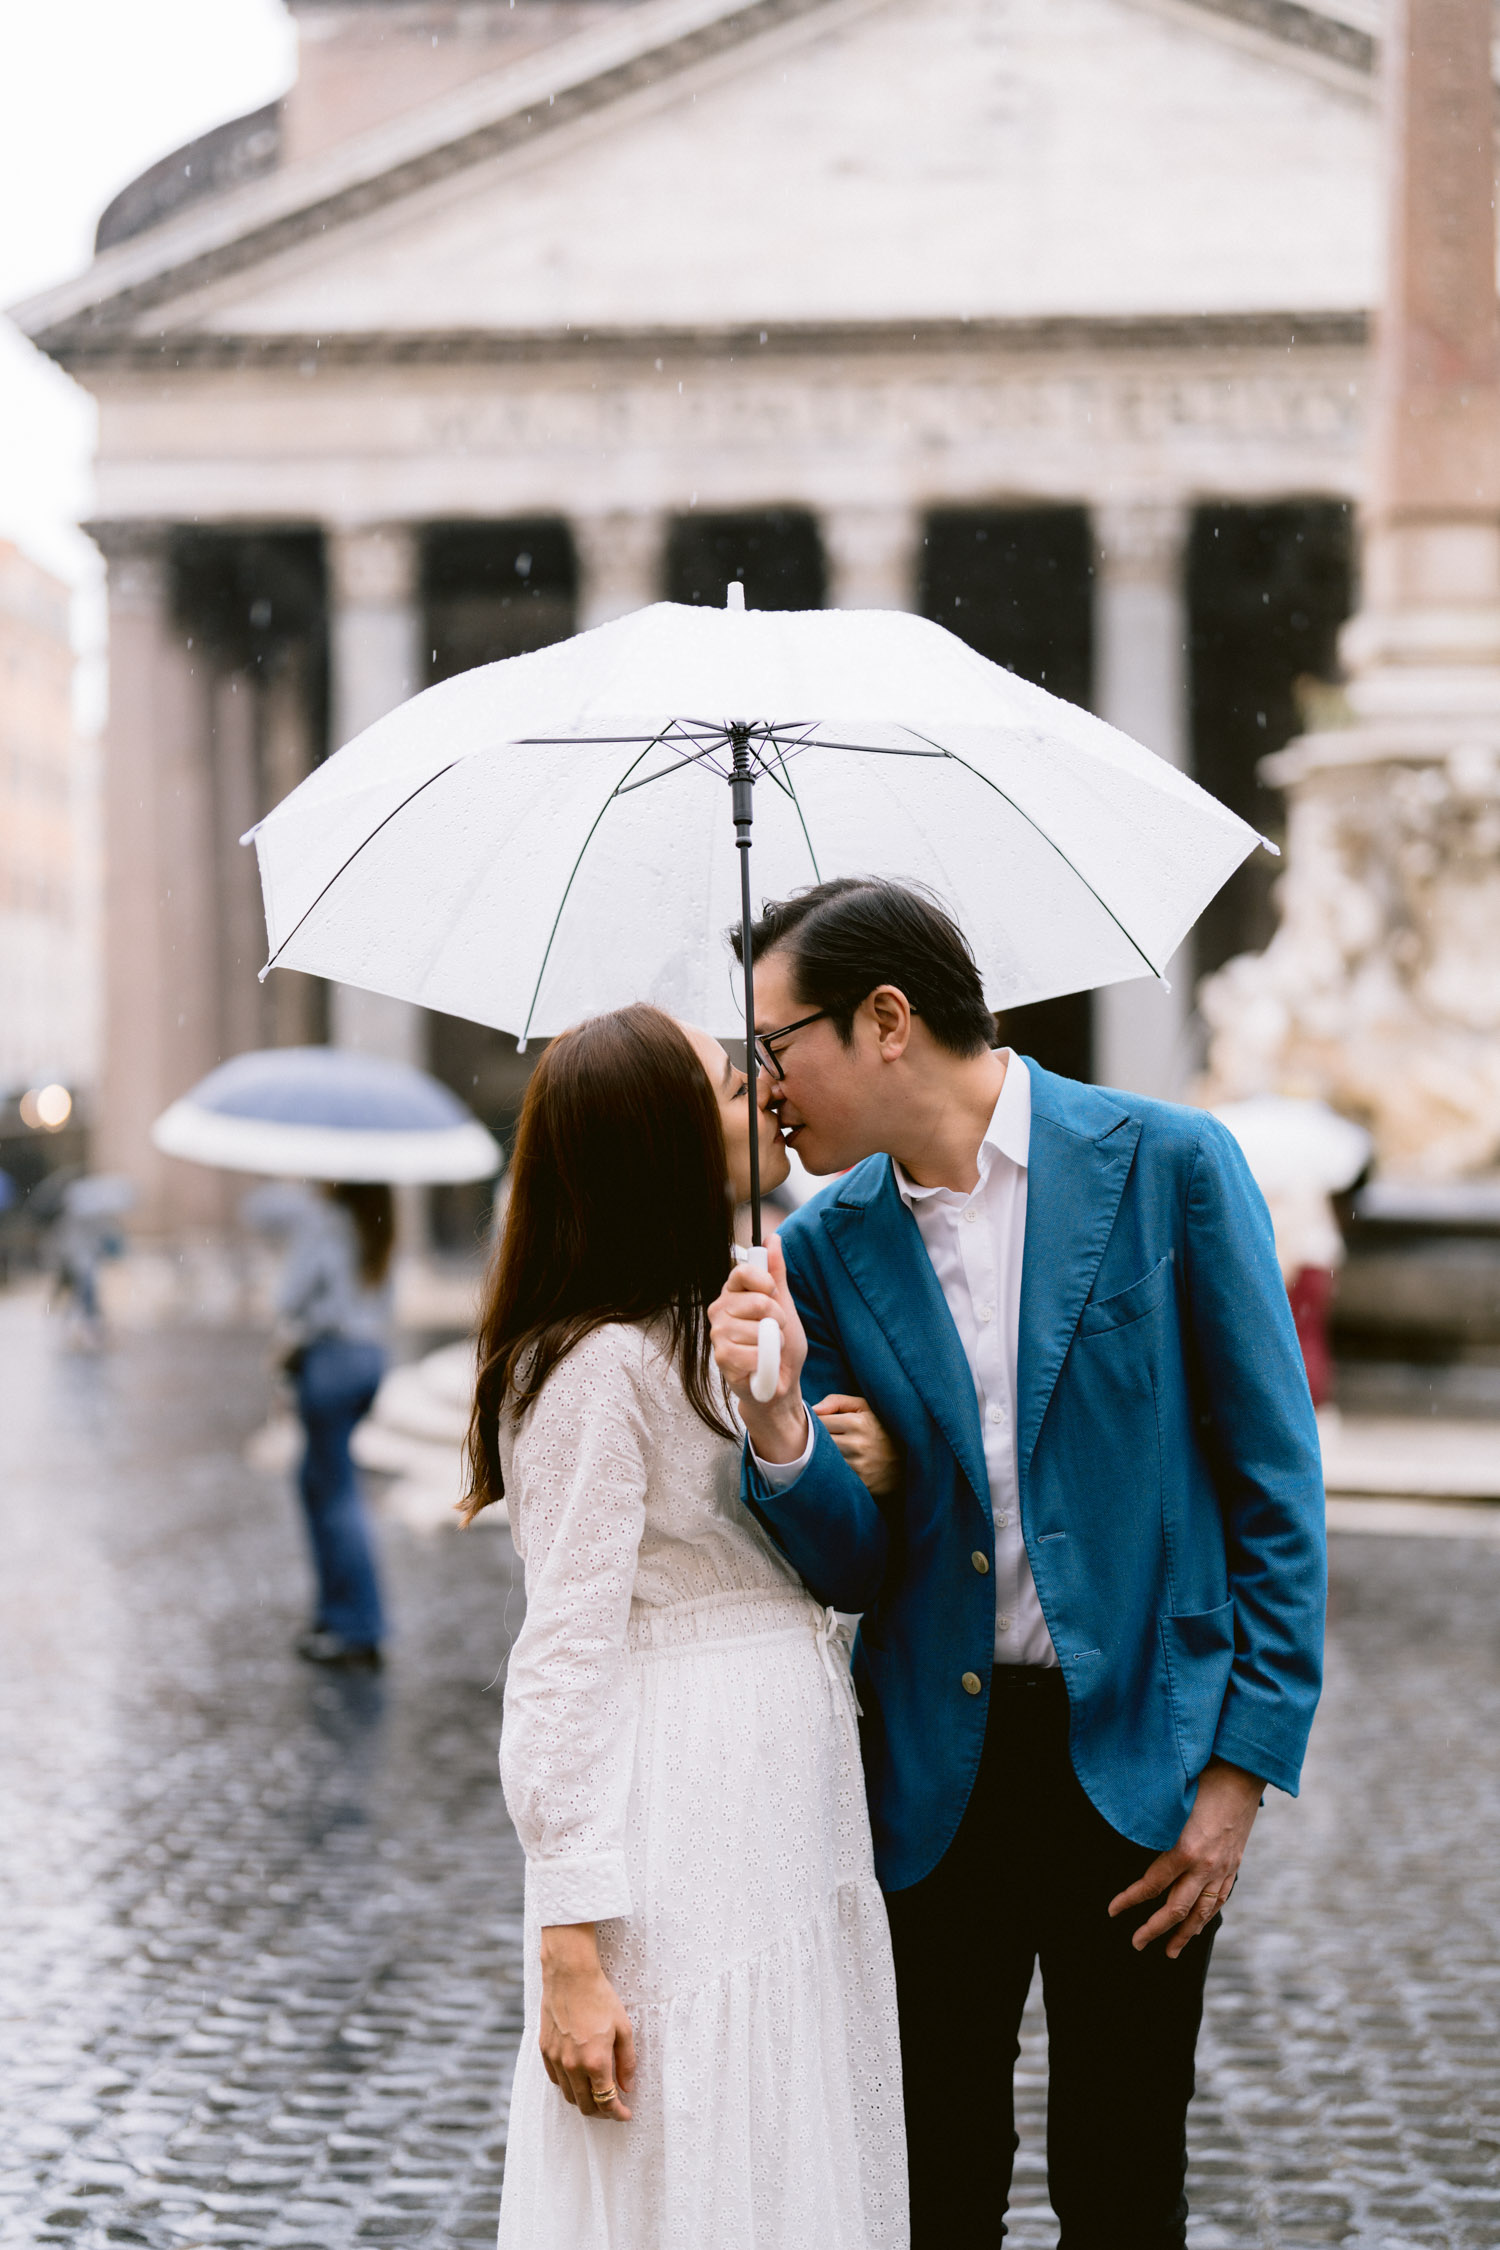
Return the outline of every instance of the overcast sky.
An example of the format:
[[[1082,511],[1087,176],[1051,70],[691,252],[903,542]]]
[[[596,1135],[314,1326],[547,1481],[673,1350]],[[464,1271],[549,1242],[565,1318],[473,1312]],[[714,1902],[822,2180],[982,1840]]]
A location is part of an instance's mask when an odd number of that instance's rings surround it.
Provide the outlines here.
[[[97,215],[120,188],[159,157],[218,123],[255,108],[283,91],[294,73],[293,28],[280,0],[0,0],[0,307],[8,306],[79,270],[89,260]],[[28,345],[9,321],[0,320],[0,537],[10,538],[74,584],[88,587],[98,576],[92,547],[73,527],[88,514],[92,408],[84,393]]]

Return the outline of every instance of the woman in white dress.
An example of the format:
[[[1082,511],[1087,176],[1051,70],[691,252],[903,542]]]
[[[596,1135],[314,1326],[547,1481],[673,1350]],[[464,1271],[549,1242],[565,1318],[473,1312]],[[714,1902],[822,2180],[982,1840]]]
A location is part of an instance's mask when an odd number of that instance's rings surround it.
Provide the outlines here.
[[[748,1193],[744,1081],[716,1044],[649,1007],[594,1018],[551,1043],[531,1080],[516,1142],[506,1226],[488,1286],[471,1452],[473,1510],[504,1492],[525,1574],[528,1613],[510,1660],[500,1753],[505,1799],[526,1852],[525,2031],[512,2096],[499,2243],[514,2250],[907,2250],[908,2220],[897,2017],[886,1917],[873,1866],[846,1645],[739,1500],[739,1437],[708,1351],[706,1312],[730,1263],[732,1206]],[[763,1180],[784,1178],[787,1162],[769,1112],[760,1129]]]

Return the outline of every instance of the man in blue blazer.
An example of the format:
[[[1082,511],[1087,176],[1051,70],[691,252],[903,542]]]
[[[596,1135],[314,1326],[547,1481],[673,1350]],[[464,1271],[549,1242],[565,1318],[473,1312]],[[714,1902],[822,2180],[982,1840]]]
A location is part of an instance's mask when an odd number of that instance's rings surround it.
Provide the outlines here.
[[[1294,1793],[1319,1690],[1325,1579],[1322,1484],[1316,1425],[1264,1204],[1232,1139],[1208,1115],[1070,1082],[989,1044],[994,1030],[966,943],[935,904],[895,884],[843,881],[768,908],[753,934],[758,1045],[784,1133],[814,1173],[842,1173],[782,1229],[769,1283],[742,1268],[710,1311],[716,1352],[748,1427],[744,1497],[819,1601],[863,1615],[854,1661],[877,1867],[888,1902],[900,2000],[914,2250],[999,2241],[1015,2144],[1011,2084],[1021,2010],[1039,1959],[1049,2022],[1048,2180],[1065,2250],[1180,2250],[1185,2238],[1186,2116],[1209,1952],[1266,1783]],[[783,1326],[782,1384],[763,1407],[749,1396],[758,1319]]]

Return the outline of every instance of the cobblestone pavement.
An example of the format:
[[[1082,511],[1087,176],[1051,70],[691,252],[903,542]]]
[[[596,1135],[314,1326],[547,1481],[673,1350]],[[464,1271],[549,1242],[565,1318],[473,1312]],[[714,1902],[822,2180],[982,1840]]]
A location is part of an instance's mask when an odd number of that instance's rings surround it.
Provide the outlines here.
[[[243,1465],[242,1445],[267,1408],[258,1340],[216,1330],[132,1335],[100,1362],[59,1356],[32,1300],[0,1297],[0,1811],[6,1942],[0,1954],[0,2243],[333,2250],[370,2243],[443,2250],[492,2241],[503,2160],[506,2084],[519,2028],[521,1866],[495,1780],[499,1668],[521,1607],[507,1535],[383,1532],[399,1633],[381,1681],[311,1676],[286,1654],[306,1593],[285,1486]],[[1337,1541],[1330,1683],[1304,1798],[1270,1800],[1215,1963],[1193,2126],[1193,2250],[1288,2250],[1300,2244],[1500,2246],[1500,1546],[1459,1540],[1365,1537]],[[1044,2049],[1034,2010],[1021,2069],[1022,2151],[1011,2240],[1023,2250],[1055,2243],[1040,2159]]]

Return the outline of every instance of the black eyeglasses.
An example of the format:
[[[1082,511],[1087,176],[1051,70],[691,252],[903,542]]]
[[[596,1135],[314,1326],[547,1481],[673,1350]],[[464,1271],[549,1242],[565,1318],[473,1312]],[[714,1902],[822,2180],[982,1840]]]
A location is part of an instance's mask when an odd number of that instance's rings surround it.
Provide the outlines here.
[[[755,1049],[758,1063],[767,1074],[779,1081],[783,1076],[781,1061],[776,1051],[776,1045],[801,1029],[828,1018],[828,1011],[818,1011],[779,1028],[756,1036]]]

